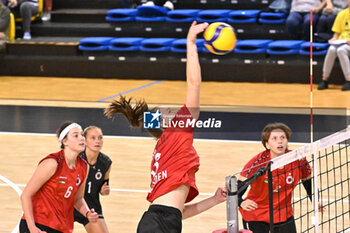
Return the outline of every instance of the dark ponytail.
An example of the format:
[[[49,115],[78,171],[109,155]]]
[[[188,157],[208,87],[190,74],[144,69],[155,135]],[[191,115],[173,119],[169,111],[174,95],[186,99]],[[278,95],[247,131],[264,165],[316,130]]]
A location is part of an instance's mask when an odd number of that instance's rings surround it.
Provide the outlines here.
[[[115,100],[105,109],[104,113],[106,117],[111,118],[112,118],[113,114],[119,114],[124,116],[129,122],[132,127],[139,128],[143,125],[143,113],[147,111],[150,111],[147,104],[144,99],[140,100],[135,100],[133,104],[132,102],[133,98],[126,99],[124,96],[120,96],[120,100]],[[164,131],[160,129],[147,129],[148,133],[152,136],[158,139],[162,133]]]

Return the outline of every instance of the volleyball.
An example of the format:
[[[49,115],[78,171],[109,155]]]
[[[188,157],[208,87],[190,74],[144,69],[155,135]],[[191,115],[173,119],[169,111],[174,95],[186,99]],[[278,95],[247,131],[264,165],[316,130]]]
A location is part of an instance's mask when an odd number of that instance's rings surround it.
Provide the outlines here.
[[[234,32],[234,30],[229,24],[221,22],[217,22],[209,25],[206,29],[203,34],[205,41],[204,45],[211,53],[219,55],[223,55],[228,53],[232,51],[234,48],[236,44],[236,36]]]

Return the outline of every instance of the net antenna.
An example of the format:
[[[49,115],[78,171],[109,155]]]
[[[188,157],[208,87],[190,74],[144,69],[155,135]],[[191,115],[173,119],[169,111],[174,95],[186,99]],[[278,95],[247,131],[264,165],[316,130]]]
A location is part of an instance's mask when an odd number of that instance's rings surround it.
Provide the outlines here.
[[[313,12],[314,11],[310,10],[310,140],[311,146],[313,143]],[[313,158],[313,178],[314,190],[318,190],[318,178],[317,180],[318,172],[318,147],[314,148],[314,152],[312,156]],[[314,195],[314,208],[315,214],[312,219],[312,221],[315,226],[315,233],[319,233],[319,212],[318,205],[319,201],[318,199],[318,195]]]
[[[260,167],[252,176],[239,184],[236,175],[238,174],[231,175],[226,177],[226,184],[227,196],[226,200],[227,212],[227,233],[239,233],[238,214],[238,195],[244,191],[254,180],[263,175],[270,169],[271,163],[267,163],[269,164],[265,167]],[[261,164],[257,165],[261,166]]]

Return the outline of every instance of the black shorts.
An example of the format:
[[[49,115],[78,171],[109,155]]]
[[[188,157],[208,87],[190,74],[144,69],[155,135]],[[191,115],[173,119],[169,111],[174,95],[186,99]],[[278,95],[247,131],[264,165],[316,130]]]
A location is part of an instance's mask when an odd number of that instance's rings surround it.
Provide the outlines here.
[[[243,220],[243,223],[244,229],[250,230],[254,233],[269,233],[270,231],[270,224],[265,222],[259,221],[250,221],[250,222]],[[286,222],[282,222],[280,223],[274,224],[274,233],[296,233],[296,228],[295,223],[293,215],[292,217],[288,218]]]
[[[87,218],[75,209],[74,210],[74,221],[84,225],[84,226],[89,223],[89,222],[88,218]],[[99,215],[99,218],[104,219],[103,215]]]
[[[63,232],[56,230],[53,229],[47,226],[36,223],[35,224],[40,230],[45,231],[48,233],[63,233]],[[19,232],[22,233],[30,233],[29,228],[28,228],[26,220],[22,219],[21,219],[19,227]]]
[[[137,233],[181,233],[182,227],[182,214],[180,210],[176,208],[160,205],[151,205],[147,211],[143,215],[138,225]]]
[[[274,224],[274,233],[296,233],[296,227],[294,218],[293,216],[289,218],[288,218],[286,222],[282,222],[280,223]]]

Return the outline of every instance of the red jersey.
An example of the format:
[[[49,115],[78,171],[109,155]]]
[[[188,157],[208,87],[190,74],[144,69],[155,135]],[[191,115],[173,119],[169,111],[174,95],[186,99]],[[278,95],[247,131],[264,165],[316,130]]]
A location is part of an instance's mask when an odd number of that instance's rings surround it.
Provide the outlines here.
[[[87,163],[79,156],[77,157],[75,169],[70,169],[65,162],[64,150],[60,151],[49,155],[40,161],[39,165],[43,160],[51,158],[56,160],[58,164],[56,171],[52,177],[46,182],[32,198],[33,212],[34,220],[35,222],[65,233],[69,233],[73,232],[73,227],[74,219],[73,215],[74,201],[75,194],[85,179],[87,171]],[[24,215],[21,219],[25,219]]]
[[[190,189],[186,201],[186,203],[194,199],[198,194],[198,189],[195,183],[195,174],[199,168],[199,157],[193,146],[193,133],[194,127],[187,127],[182,128],[178,126],[184,126],[179,122],[184,121],[186,126],[186,122],[194,120],[185,104],[177,113],[171,122],[176,122],[180,124],[173,124],[163,132],[156,145],[151,164],[151,185],[150,183],[151,190],[147,197],[148,202],[153,202],[156,198],[173,190],[184,184],[189,185]]]
[[[293,191],[300,179],[305,179],[311,176],[311,168],[306,159],[301,159],[288,164],[281,168],[272,171],[273,181],[273,194],[274,223],[284,222],[289,218],[293,216],[293,210],[291,202]],[[252,211],[246,211],[241,208],[239,208],[241,215],[245,221],[261,221],[269,223],[270,222],[269,213],[269,203],[268,180],[268,176],[267,173],[252,182],[246,199],[249,199],[257,203],[258,208]],[[258,169],[260,167],[264,167],[268,165],[267,161],[271,161],[270,152],[266,150],[253,157],[245,166],[241,175],[247,178],[251,177]]]

